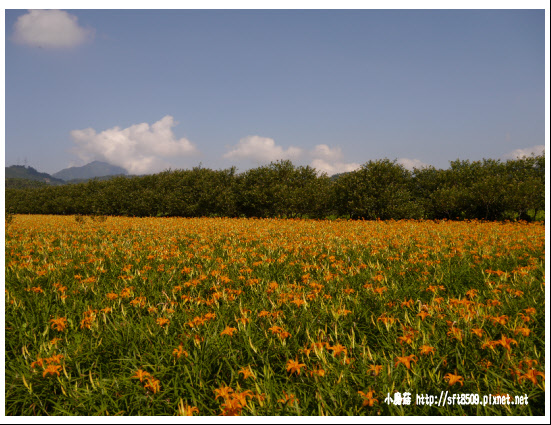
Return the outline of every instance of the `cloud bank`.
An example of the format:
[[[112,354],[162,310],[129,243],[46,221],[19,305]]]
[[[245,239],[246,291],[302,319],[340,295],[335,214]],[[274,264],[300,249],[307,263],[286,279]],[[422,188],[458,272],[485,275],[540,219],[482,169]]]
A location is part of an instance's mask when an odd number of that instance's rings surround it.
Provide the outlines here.
[[[310,161],[310,166],[314,168],[320,173],[326,173],[330,175],[354,170],[360,167],[360,164],[354,163],[345,163],[343,160],[343,154],[339,147],[332,148],[327,145],[323,144],[316,145],[313,150],[307,151],[299,147],[291,146],[286,149],[280,145],[277,145],[273,139],[254,135],[243,138],[226,153],[222,158],[229,159],[236,159],[253,161],[257,163],[268,163],[280,160],[293,160],[291,161],[305,160]]]
[[[232,147],[230,151],[223,155],[224,158],[229,159],[246,159],[261,162],[270,162],[284,159],[295,160],[299,158],[302,153],[302,149],[292,146],[285,150],[280,146],[275,144],[274,139],[258,136],[248,136],[241,139],[236,145]]]
[[[198,153],[197,148],[186,138],[176,139],[172,130],[175,125],[173,117],[168,115],[151,125],[146,123],[136,124],[124,129],[116,127],[98,133],[92,128],[71,131],[71,136],[76,145],[73,151],[84,161],[100,160],[123,167],[131,174],[144,174],[158,172],[169,167],[166,158],[187,157]]]
[[[519,159],[525,157],[530,157],[532,154],[539,155],[543,154],[545,150],[545,145],[536,145],[531,147],[522,149],[517,149],[508,153],[502,157],[506,160],[511,159]]]
[[[20,16],[14,24],[14,31],[12,39],[16,43],[34,47],[49,48],[69,48],[77,46],[93,39],[95,31],[90,28],[84,28],[79,26],[77,17],[64,11],[56,10],[30,10],[27,14]]]
[[[429,164],[427,164],[418,159],[401,158],[397,159],[397,164],[400,164],[405,168],[410,171],[413,171],[414,168],[421,169],[429,166]]]

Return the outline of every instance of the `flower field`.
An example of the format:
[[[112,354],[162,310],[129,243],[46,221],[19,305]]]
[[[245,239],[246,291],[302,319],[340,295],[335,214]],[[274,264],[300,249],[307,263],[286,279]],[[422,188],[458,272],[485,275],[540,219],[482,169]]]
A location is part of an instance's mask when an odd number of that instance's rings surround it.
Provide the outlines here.
[[[545,403],[545,291],[544,276],[545,236],[543,224],[460,221],[355,221],[200,218],[108,218],[104,220],[67,216],[18,215],[6,226],[5,269],[5,407],[7,415],[544,415]],[[462,394],[523,396],[527,395],[528,405],[428,405],[418,402],[417,395],[442,395]],[[392,404],[396,393],[411,393],[411,403]]]

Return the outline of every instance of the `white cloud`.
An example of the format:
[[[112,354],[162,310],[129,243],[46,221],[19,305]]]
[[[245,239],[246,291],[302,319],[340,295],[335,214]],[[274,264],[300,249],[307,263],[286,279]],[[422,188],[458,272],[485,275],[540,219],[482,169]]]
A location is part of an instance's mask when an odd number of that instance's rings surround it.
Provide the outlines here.
[[[321,158],[313,159],[310,165],[311,167],[316,169],[320,173],[327,173],[328,177],[338,173],[349,172],[359,169],[361,165],[357,163],[346,163],[339,161],[328,161]]]
[[[360,164],[356,163],[347,163],[343,162],[344,156],[340,147],[336,147],[332,148],[325,144],[319,144],[309,153],[312,159],[310,166],[316,169],[320,173],[326,173],[330,176],[338,173],[349,172],[360,168]]]
[[[400,158],[398,160],[397,158],[397,163],[402,165],[405,168],[410,171],[413,171],[414,168],[421,169],[429,166],[429,164],[424,163],[418,159]]]
[[[14,25],[13,41],[17,43],[35,47],[50,48],[67,48],[74,47],[87,41],[93,39],[95,31],[90,28],[84,28],[79,26],[77,17],[64,11],[56,10],[30,10],[27,14],[20,16],[17,20]]]
[[[183,157],[192,155],[198,152],[195,146],[186,138],[176,139],[172,131],[175,124],[172,116],[166,116],[150,126],[146,123],[136,124],[124,129],[116,127],[98,133],[92,128],[71,131],[71,135],[76,145],[74,151],[83,161],[99,160],[123,167],[131,174],[143,174],[161,171],[169,166],[165,158]]]
[[[545,150],[545,145],[537,145],[527,148],[521,149],[517,149],[508,153],[502,157],[506,160],[509,159],[514,159],[526,157],[530,157],[532,154],[539,155],[543,154]]]
[[[311,152],[311,156],[317,159],[321,159],[332,162],[342,160],[343,156],[342,152],[340,147],[332,148],[325,144],[316,145]]]
[[[285,159],[295,160],[299,158],[302,153],[302,149],[292,146],[285,150],[280,146],[275,144],[274,139],[258,136],[248,136],[241,139],[230,151],[223,155],[224,158],[229,159],[246,159],[264,162],[270,162]]]
[[[293,161],[301,159],[307,159],[311,161],[310,166],[318,171],[318,173],[326,173],[329,175],[351,171],[360,168],[360,164],[356,163],[345,163],[343,160],[344,156],[340,147],[331,147],[325,144],[316,145],[313,150],[307,151],[300,148],[292,146],[286,149],[279,145],[277,145],[273,139],[259,136],[247,136],[241,140],[226,153],[223,157],[227,159],[246,159],[264,163],[285,159],[289,159]]]

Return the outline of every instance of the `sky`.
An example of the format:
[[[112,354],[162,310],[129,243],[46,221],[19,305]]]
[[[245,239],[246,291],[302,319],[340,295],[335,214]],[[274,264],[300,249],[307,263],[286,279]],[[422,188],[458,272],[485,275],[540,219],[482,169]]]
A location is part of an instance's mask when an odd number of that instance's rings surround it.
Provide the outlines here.
[[[5,165],[28,165],[50,174],[99,159],[125,168],[133,175],[199,166],[221,170],[235,165],[239,172],[285,158],[297,165],[309,165],[330,175],[356,169],[368,161],[386,158],[396,160],[407,168],[430,166],[447,169],[451,160],[509,159],[543,151],[545,143],[545,2],[530,2],[543,9],[393,9],[259,10],[5,9]]]

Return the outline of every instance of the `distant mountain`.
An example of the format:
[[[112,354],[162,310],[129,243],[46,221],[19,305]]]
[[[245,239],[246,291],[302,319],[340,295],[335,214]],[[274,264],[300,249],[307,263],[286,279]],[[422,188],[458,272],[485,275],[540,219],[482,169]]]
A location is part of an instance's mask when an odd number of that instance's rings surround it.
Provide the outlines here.
[[[99,161],[94,161],[83,166],[67,168],[53,174],[52,176],[65,181],[76,180],[84,180],[91,179],[95,177],[100,177],[116,175],[125,175],[129,173],[123,168]]]
[[[65,182],[62,180],[54,177],[49,174],[39,172],[35,169],[33,167],[20,165],[12,165],[5,168],[5,179],[22,179],[33,180],[50,184],[54,185],[58,184],[62,184]]]

